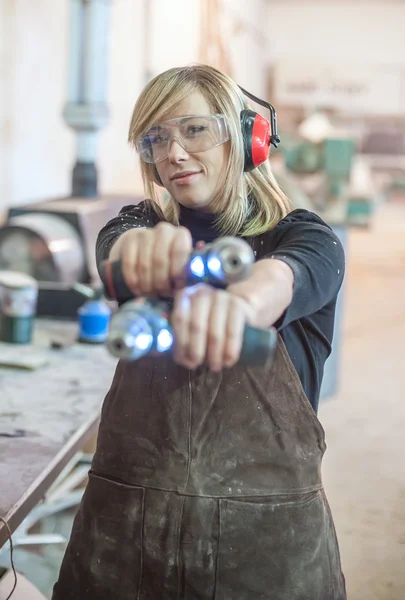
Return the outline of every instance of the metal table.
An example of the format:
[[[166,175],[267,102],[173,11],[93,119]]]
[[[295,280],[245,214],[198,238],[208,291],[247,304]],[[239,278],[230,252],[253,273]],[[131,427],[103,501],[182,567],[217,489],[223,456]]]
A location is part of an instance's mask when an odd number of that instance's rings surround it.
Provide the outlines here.
[[[9,348],[10,352],[33,354],[48,362],[34,371],[0,367],[0,514],[7,522],[12,532],[18,527],[78,450],[96,434],[101,405],[112,379],[117,361],[109,355],[103,346],[74,343],[77,333],[76,323],[38,320],[35,327],[34,342],[31,347]],[[8,539],[6,527],[0,521],[0,549]],[[60,342],[64,347],[57,349],[50,349],[50,341]],[[7,348],[0,344],[0,354],[5,354]]]

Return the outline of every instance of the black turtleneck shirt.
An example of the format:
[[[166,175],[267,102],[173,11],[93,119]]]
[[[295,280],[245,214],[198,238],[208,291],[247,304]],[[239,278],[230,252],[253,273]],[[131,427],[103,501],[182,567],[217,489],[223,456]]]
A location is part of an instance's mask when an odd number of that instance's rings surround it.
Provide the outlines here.
[[[260,237],[260,244],[264,244],[259,253],[261,258],[276,258],[285,262],[292,268],[294,275],[294,289],[292,302],[282,316],[275,324],[282,338],[302,384],[305,394],[316,413],[318,409],[319,397],[325,362],[331,351],[337,296],[343,280],[345,265],[344,252],[340,241],[328,225],[317,214],[304,210],[298,209],[293,211],[283,219],[273,228]],[[153,227],[162,220],[151,201],[144,201],[138,204],[123,207],[118,216],[108,222],[99,234],[96,246],[97,264],[108,257],[112,246],[121,234],[130,229],[140,227]],[[210,242],[219,237],[214,215],[181,207],[180,224],[190,230],[195,245],[198,241]],[[259,238],[247,239],[254,249]]]

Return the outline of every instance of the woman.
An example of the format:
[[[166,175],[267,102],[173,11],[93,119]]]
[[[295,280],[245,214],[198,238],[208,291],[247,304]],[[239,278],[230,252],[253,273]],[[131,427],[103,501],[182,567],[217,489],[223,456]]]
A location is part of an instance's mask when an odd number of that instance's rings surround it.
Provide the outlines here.
[[[272,177],[268,160],[250,172],[240,113],[247,108],[242,91],[230,78],[207,65],[170,69],[146,85],[134,108],[128,139],[139,151],[145,187],[151,200],[125,208],[100,233],[97,244],[97,259],[122,259],[124,279],[135,295],[174,296],[172,319],[176,346],[172,356],[146,357],[133,363],[120,362],[103,407],[97,448],[85,496],[77,515],[53,600],[213,599],[218,600],[344,600],[345,588],[332,518],[321,484],[321,460],[325,449],[324,432],[316,416],[324,363],[331,350],[335,306],[344,271],[343,249],[331,229],[315,214],[302,210],[293,210]],[[257,259],[250,277],[222,291],[203,284],[183,289],[183,272],[193,244],[211,241],[224,234],[242,236],[254,247]],[[238,366],[244,324],[260,327],[276,326],[280,335],[274,362],[268,368]],[[162,212],[155,201],[155,183],[164,186],[171,197]]]

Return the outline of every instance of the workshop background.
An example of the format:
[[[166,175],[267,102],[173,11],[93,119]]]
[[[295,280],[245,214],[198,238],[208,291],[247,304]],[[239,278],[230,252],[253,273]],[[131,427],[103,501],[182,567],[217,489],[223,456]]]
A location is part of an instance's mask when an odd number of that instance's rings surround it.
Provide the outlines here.
[[[240,85],[275,105],[282,143],[271,159],[275,174],[296,207],[311,208],[335,228],[346,248],[347,272],[336,321],[335,349],[327,364],[319,417],[325,429],[328,447],[323,468],[325,486],[335,520],[349,600],[403,600],[405,596],[405,390],[405,58],[405,1],[399,0],[38,0],[0,0],[0,288],[10,286],[9,271],[20,271],[38,283],[38,313],[25,344],[17,344],[10,329],[0,343],[0,514],[13,532],[15,566],[20,575],[14,598],[49,598],[83,488],[94,445],[98,411],[111,380],[115,362],[102,345],[77,343],[79,325],[101,300],[94,293],[94,236],[110,214],[143,197],[137,158],[126,142],[131,110],[141,89],[153,76],[170,67],[195,62],[211,63],[230,74]],[[0,600],[5,599],[13,584],[6,527],[0,523]]]

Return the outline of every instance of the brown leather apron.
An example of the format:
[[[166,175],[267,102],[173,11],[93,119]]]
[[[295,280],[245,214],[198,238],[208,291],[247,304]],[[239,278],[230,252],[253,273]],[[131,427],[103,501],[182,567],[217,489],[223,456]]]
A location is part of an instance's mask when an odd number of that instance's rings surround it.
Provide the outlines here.
[[[97,448],[87,489],[73,527],[72,534],[52,600],[259,600],[344,600],[346,596],[334,526],[321,481],[321,460],[325,450],[323,429],[307,399],[281,338],[274,363],[269,369],[238,367],[213,374],[204,368],[191,372],[173,363],[170,357],[145,358],[135,363],[119,363],[103,408]]]

